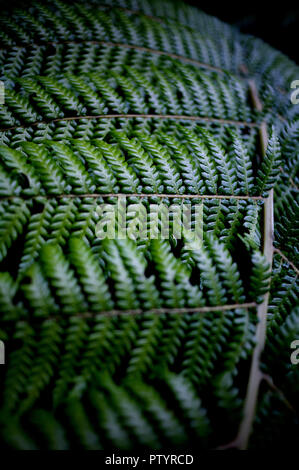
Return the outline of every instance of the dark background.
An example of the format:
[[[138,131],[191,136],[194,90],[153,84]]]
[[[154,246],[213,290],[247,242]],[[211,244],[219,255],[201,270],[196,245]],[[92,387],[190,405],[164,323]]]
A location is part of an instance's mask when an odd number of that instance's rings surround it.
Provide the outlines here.
[[[236,25],[242,32],[259,37],[294,60],[299,65],[299,0],[296,2],[281,1],[277,2],[273,1],[271,3],[261,0],[258,2],[248,0],[230,1],[225,0],[221,2],[213,0],[208,1],[202,0],[185,0],[186,3],[196,6],[207,13],[217,17],[225,22]]]

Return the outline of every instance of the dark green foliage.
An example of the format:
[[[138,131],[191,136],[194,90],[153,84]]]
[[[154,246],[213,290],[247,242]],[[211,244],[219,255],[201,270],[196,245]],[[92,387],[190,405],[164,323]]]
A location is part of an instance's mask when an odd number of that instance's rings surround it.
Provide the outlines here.
[[[255,340],[258,306],[269,292],[266,346],[260,364],[270,380],[261,387],[250,447],[277,448],[284,432],[283,447],[293,446],[298,414],[298,366],[290,364],[290,343],[298,337],[298,135],[298,107],[289,102],[289,84],[298,77],[299,68],[280,53],[255,38],[244,36],[216,19],[180,2],[137,0],[43,1],[2,13],[0,20],[0,79],[5,83],[5,103],[0,105],[0,336],[7,347],[7,361],[0,379],[0,432],[4,448],[31,449],[120,449],[178,447],[215,448],[235,439],[241,419]],[[202,207],[202,241],[191,245],[187,236],[145,239],[134,236],[134,224],[148,232],[154,225],[148,214],[135,216],[139,203],[145,213],[151,204],[163,204],[164,216],[171,204]],[[130,238],[98,239],[99,204],[117,204],[123,194],[129,207]],[[266,196],[274,189],[274,260],[271,272],[263,253],[263,219]],[[244,65],[255,82],[264,107],[260,113],[252,106]],[[258,127],[263,120],[271,131],[266,155],[260,150]],[[196,220],[193,212],[190,220],[194,229]],[[170,227],[175,227],[174,216],[170,216]]]
[[[250,292],[256,296],[256,300],[258,303],[262,302],[263,296],[269,289],[269,282],[271,274],[270,267],[267,262],[264,256],[259,252],[254,252],[252,256],[252,273],[250,279]]]
[[[272,129],[272,133],[269,139],[269,142],[267,150],[262,162],[261,167],[258,172],[257,179],[257,186],[259,193],[263,194],[265,193],[274,186],[277,177],[279,173],[279,166],[281,162],[280,157],[280,146],[276,135],[274,129]]]

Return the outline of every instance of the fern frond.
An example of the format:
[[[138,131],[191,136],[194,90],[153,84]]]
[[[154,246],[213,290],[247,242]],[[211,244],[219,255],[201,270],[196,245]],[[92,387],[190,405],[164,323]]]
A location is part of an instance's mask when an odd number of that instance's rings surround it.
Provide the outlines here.
[[[72,150],[71,148],[66,145],[62,143],[51,143],[51,147],[54,152],[54,158],[60,163],[63,168],[68,180],[72,187],[75,193],[87,193],[91,192],[91,193],[95,190],[95,186],[93,182],[85,168],[82,162]]]
[[[41,259],[42,269],[50,283],[55,289],[58,298],[60,302],[62,312],[67,314],[74,313],[83,312],[86,307],[84,300],[83,295],[73,272],[70,268],[68,262],[64,257],[60,247],[51,243],[47,243],[41,249],[40,257]]]
[[[112,2],[55,0],[31,1],[30,7],[9,5],[0,17],[0,92],[0,309],[0,354],[5,347],[5,362],[0,379],[0,448],[9,449],[127,449],[199,448],[244,447],[236,432],[245,428],[250,448],[291,448],[295,443],[299,369],[290,360],[290,345],[298,333],[298,136],[298,108],[289,101],[289,85],[298,78],[298,67],[282,54],[254,37],[249,37],[193,7],[177,2],[153,0],[116,0]],[[114,218],[117,225],[114,238],[103,238],[98,226]],[[125,221],[124,213],[112,212],[126,201],[126,238],[120,227]],[[268,234],[273,203],[274,241]],[[260,327],[266,323],[265,349],[255,361],[264,344]],[[256,420],[247,407],[256,401]],[[252,382],[259,390],[248,396]],[[111,212],[102,210],[105,203],[111,204]],[[190,232],[200,237],[193,243]],[[266,129],[272,126],[269,140]]]
[[[167,192],[175,194],[180,194],[184,191],[184,187],[181,179],[176,167],[173,163],[171,158],[166,149],[161,146],[158,141],[154,139],[143,134],[137,133],[137,137],[146,150],[152,155],[155,163],[158,169],[161,174],[161,178]]]
[[[193,132],[184,128],[180,128],[186,138],[192,150],[196,160],[197,164],[200,168],[202,174],[205,179],[205,184],[211,194],[217,194],[217,186],[218,176],[215,165],[213,161],[208,154],[208,150],[200,138]]]
[[[251,297],[255,299],[259,304],[263,300],[263,296],[269,289],[269,285],[271,273],[270,272],[269,266],[264,256],[259,252],[254,252],[252,256],[252,264],[253,262],[252,273],[250,279],[250,293]]]
[[[253,177],[252,164],[248,155],[245,147],[242,141],[236,134],[232,134],[233,142],[234,153],[236,161],[235,165],[238,179],[238,185],[243,193],[248,195],[251,194],[254,187],[254,181]]]
[[[205,140],[211,152],[212,156],[215,161],[218,170],[221,176],[222,187],[223,189],[223,193],[231,194],[232,195],[236,193],[237,185],[237,178],[235,172],[235,170],[232,166],[228,158],[223,149],[213,138],[211,134],[207,131],[202,131]]]
[[[272,128],[272,132],[269,141],[268,147],[257,176],[257,188],[259,194],[266,194],[274,186],[279,173],[280,158],[280,145],[274,128]]]

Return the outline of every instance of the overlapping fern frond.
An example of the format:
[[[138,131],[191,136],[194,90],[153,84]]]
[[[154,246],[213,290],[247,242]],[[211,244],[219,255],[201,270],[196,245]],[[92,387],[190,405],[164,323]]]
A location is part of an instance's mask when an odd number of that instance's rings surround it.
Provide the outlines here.
[[[256,346],[257,314],[269,293],[267,339],[261,364],[268,385],[261,389],[250,445],[254,448],[277,444],[277,429],[285,429],[284,447],[295,428],[297,417],[298,367],[289,362],[291,340],[298,338],[298,107],[290,105],[287,97],[290,81],[298,77],[298,67],[278,52],[254,38],[244,36],[214,18],[181,3],[140,0],[47,1],[31,3],[29,8],[14,8],[0,18],[0,77],[5,86],[5,103],[0,105],[0,336],[7,348],[7,364],[1,367],[0,411],[1,435],[5,447],[25,449],[51,449],[162,448],[166,446],[213,448],[234,440],[242,420],[251,360]],[[200,245],[190,245],[187,234],[138,238],[135,229],[152,234],[162,226],[163,211],[184,205],[202,207],[202,239]],[[128,238],[103,239],[97,236],[100,205],[109,204],[116,208],[124,199],[128,205]],[[268,197],[273,191],[275,216],[273,268],[264,255],[265,236],[263,215]],[[265,108],[257,110],[251,102],[246,66]],[[261,122],[270,129],[268,147],[263,155],[258,141]],[[154,203],[161,212],[156,228],[148,211]],[[271,100],[270,81],[278,99]],[[197,219],[192,211],[191,225],[194,229]],[[176,226],[173,213],[169,225]]]

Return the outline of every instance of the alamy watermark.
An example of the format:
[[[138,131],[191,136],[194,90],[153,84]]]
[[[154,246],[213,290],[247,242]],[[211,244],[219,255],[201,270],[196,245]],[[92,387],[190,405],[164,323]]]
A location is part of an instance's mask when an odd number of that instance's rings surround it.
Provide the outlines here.
[[[290,86],[292,90],[293,88],[294,90],[291,94],[290,99],[292,104],[299,104],[299,80],[293,80]]]
[[[159,239],[168,239],[171,237],[184,240],[186,249],[195,250],[200,249],[202,245],[203,233],[203,203],[191,205],[193,204],[183,202],[179,204],[172,204],[170,205],[162,203],[156,204],[150,204],[143,202],[132,204],[127,204],[127,198],[120,196],[115,204],[102,204],[98,205],[96,210],[99,220],[96,226],[95,234],[100,239],[123,239],[128,238],[133,240]]]
[[[297,340],[295,340],[291,343],[290,348],[295,350],[291,353],[290,359],[292,364],[294,365],[298,365],[299,363],[299,339]]]
[[[5,103],[5,89],[4,82],[0,80],[0,105]]]
[[[4,365],[5,363],[5,346],[3,341],[1,339],[0,342],[0,365]]]

